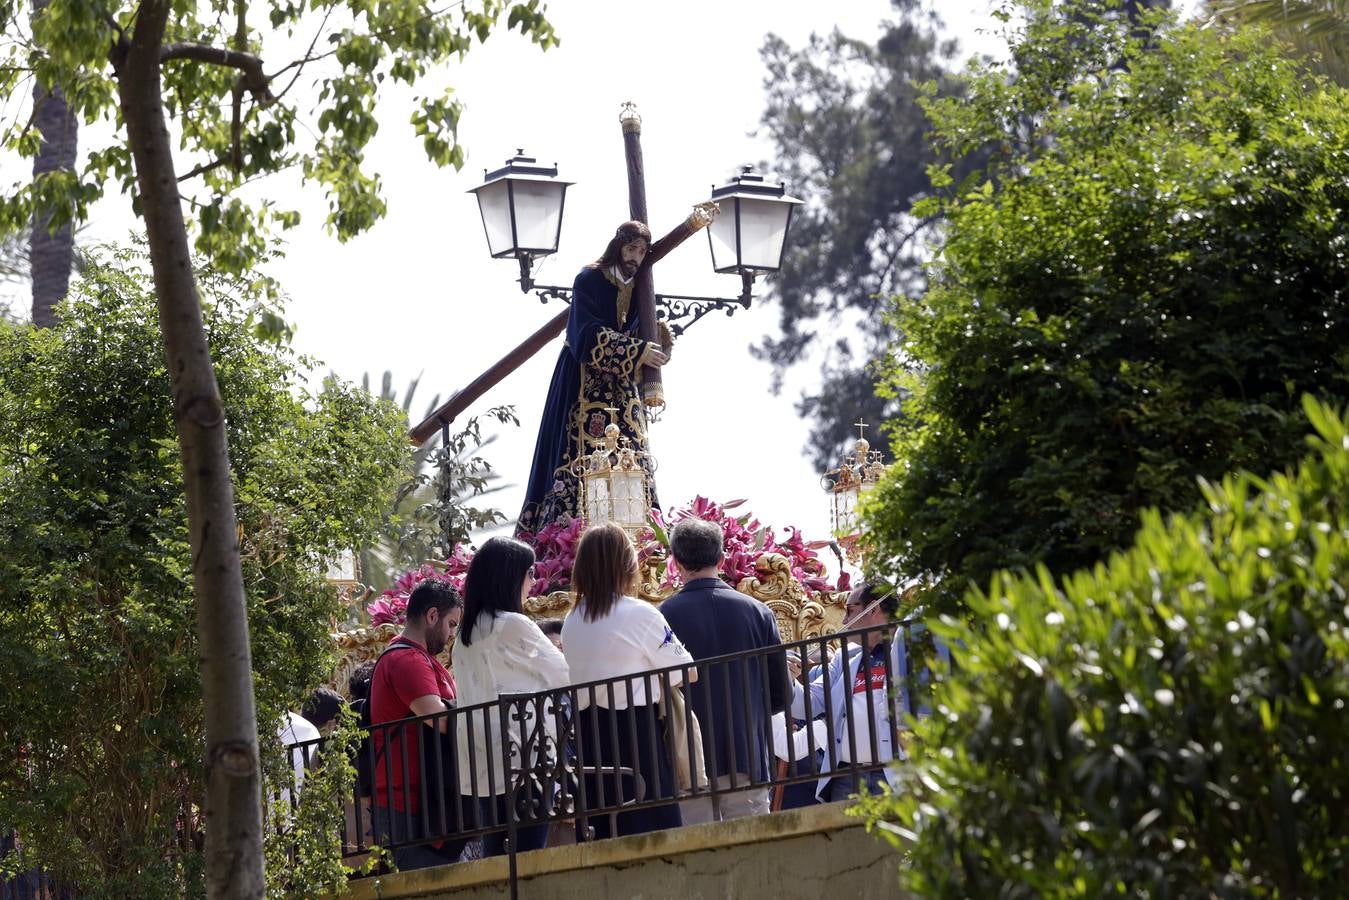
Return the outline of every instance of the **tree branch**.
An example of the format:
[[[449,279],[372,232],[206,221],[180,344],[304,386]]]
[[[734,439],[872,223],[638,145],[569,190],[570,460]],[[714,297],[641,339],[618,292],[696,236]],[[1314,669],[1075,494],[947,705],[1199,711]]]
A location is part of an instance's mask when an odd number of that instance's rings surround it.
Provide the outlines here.
[[[181,183],[220,167],[231,163],[230,159],[226,157],[222,157],[209,162],[198,165],[188,172],[178,177],[176,182]]]
[[[240,172],[243,164],[242,153],[242,102],[244,90],[244,78],[239,78],[232,90],[231,149],[232,164],[236,174]],[[246,3],[240,0],[236,5],[237,20],[234,52],[244,52],[247,46]]]
[[[254,95],[255,99],[264,107],[270,105],[274,99],[268,87],[268,80],[263,71],[262,59],[252,54],[194,43],[173,43],[163,46],[160,53],[160,64],[177,59],[185,59],[241,70],[240,85]]]
[[[275,79],[285,72],[292,68],[296,70],[290,81],[277,96],[278,100],[283,97],[294,85],[300,76],[304,67],[308,62],[315,61],[320,57],[314,57],[314,50],[319,40],[326,31],[326,25],[333,8],[329,6],[325,11],[323,19],[311,42],[304,58],[294,61],[269,77],[269,82]],[[330,55],[336,50],[322,56]]]

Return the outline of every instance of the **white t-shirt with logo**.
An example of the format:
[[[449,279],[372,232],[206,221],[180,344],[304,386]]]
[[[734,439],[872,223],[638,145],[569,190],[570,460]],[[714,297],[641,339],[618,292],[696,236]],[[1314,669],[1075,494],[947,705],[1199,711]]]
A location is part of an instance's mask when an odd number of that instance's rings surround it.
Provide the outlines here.
[[[885,645],[881,644],[859,665],[850,688],[851,707],[850,718],[853,723],[856,753],[851,752],[845,722],[836,737],[842,738],[841,759],[858,764],[868,764],[879,761],[888,761],[894,756],[882,747],[879,737],[889,726],[889,717],[887,711],[887,691],[885,655]],[[872,739],[873,723],[879,724],[882,730],[877,733],[877,743],[882,759],[874,761],[872,751]]]
[[[658,608],[644,601],[623,595],[616,602],[608,615],[594,621],[585,621],[585,603],[580,603],[565,619],[561,638],[573,685],[685,664],[693,664],[694,660],[675,635]],[[672,686],[683,683],[683,670],[677,670],[667,675],[616,683],[612,699],[603,687],[595,688],[595,704],[609,709],[626,709],[629,705],[629,683],[631,687],[631,705],[639,706],[657,703],[661,696],[661,685],[666,677]],[[584,709],[591,704],[591,691],[584,688],[578,691],[579,708]]]

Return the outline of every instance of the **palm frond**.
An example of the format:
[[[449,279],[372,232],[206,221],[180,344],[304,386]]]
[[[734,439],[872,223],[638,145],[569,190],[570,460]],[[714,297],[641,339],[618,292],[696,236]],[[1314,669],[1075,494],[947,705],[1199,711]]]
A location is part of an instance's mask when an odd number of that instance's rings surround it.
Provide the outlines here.
[[[1342,86],[1349,86],[1349,0],[1213,0],[1208,6],[1215,20],[1240,25],[1256,25],[1265,27],[1305,57],[1311,69],[1324,75]]]

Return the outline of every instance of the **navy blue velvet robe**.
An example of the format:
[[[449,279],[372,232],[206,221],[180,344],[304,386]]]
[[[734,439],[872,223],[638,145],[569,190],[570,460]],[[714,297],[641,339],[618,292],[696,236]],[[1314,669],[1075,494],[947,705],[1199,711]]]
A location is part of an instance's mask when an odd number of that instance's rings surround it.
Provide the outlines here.
[[[575,278],[565,343],[555,367],[541,421],[524,505],[516,527],[521,531],[536,532],[550,522],[579,514],[579,481],[566,469],[575,459],[592,448],[590,440],[600,439],[611,418],[605,407],[618,408],[616,420],[621,432],[638,449],[647,449],[647,419],[639,388],[640,358],[646,344],[637,336],[638,310],[632,300],[633,281],[623,284],[608,271],[587,266]],[[654,486],[648,469],[652,506],[656,505]]]

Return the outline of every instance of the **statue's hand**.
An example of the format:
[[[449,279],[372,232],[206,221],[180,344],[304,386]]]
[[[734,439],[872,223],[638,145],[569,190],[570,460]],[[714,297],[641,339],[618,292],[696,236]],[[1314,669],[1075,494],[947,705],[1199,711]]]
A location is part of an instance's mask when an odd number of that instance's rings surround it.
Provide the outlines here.
[[[720,210],[718,204],[713,201],[705,201],[694,206],[692,211],[686,220],[686,224],[693,230],[697,230],[707,226],[719,215]]]
[[[664,353],[658,345],[652,342],[648,342],[638,361],[638,367],[648,367],[659,368],[665,364],[668,360],[668,356]]]
[[[658,336],[662,351],[666,357],[667,361],[671,358],[674,340],[674,336],[668,322],[664,319],[658,319],[657,324]]]

